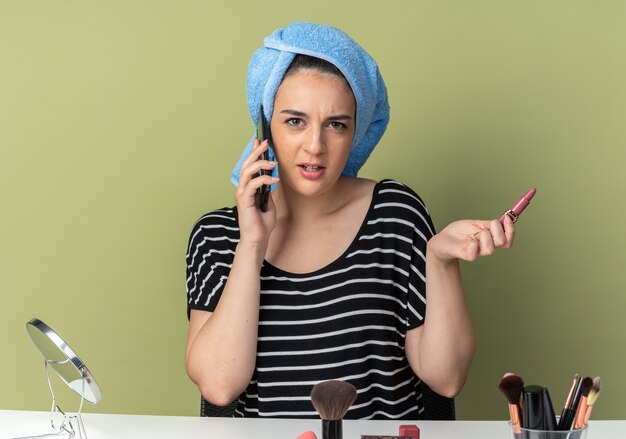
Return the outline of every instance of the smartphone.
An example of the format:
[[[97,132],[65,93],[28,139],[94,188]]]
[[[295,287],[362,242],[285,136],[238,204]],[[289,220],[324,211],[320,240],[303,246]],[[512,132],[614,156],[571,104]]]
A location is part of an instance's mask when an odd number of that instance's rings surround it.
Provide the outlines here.
[[[259,121],[257,125],[256,136],[260,143],[261,142],[267,139],[270,143],[270,132],[268,124],[264,116],[263,107],[261,104],[260,111]],[[263,185],[257,189],[256,200],[257,207],[263,212],[267,211],[268,199],[270,188],[268,185]],[[268,153],[266,149],[259,158],[261,160],[268,160]],[[263,169],[259,171],[259,176],[267,175],[271,172]]]

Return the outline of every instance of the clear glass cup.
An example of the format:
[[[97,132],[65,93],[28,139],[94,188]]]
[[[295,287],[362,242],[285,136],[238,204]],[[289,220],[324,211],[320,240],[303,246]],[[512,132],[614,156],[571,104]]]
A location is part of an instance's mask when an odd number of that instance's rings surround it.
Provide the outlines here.
[[[588,425],[581,429],[576,429],[560,431],[558,430],[551,431],[541,430],[537,430],[522,428],[514,428],[510,422],[509,423],[511,430],[513,439],[586,439],[588,429]]]

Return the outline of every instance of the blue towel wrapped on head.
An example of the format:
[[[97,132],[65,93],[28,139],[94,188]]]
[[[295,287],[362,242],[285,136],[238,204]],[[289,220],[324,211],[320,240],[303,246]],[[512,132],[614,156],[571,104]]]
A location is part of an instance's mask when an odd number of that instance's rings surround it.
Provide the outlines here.
[[[249,113],[255,126],[259,119],[259,111],[262,103],[266,120],[271,120],[276,92],[283,79],[286,71],[297,54],[309,55],[330,62],[340,70],[347,80],[354,94],[356,101],[356,127],[350,153],[342,174],[346,176],[356,176],[385,131],[389,120],[389,107],[386,88],[376,63],[355,41],[342,31],[334,27],[305,22],[296,22],[283,29],[276,30],[264,40],[264,46],[254,53],[249,64],[247,83],[247,96]],[[233,184],[238,185],[242,162],[249,156],[253,143],[254,135],[248,143],[241,157],[232,172],[231,177]],[[275,160],[274,152],[269,150],[269,160]],[[277,176],[278,166],[273,170],[273,175]]]

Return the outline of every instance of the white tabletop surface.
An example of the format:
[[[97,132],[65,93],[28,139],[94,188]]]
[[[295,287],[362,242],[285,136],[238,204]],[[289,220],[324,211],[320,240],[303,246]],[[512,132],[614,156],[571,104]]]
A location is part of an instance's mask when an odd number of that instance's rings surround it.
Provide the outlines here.
[[[215,438],[294,439],[304,431],[311,430],[321,439],[320,420],[247,419],[132,415],[104,414],[96,414],[84,413],[83,418],[88,439],[118,439],[123,438],[144,439],[163,439],[167,438],[204,439]],[[360,439],[361,434],[378,435],[398,435],[399,425],[415,423],[421,430],[421,439],[445,439],[453,438],[476,439],[506,439],[511,437],[506,421],[420,421],[416,422],[398,421],[343,421],[344,439]],[[48,412],[0,410],[0,439],[47,433],[51,431]],[[588,439],[626,438],[626,421],[592,421],[589,428]]]

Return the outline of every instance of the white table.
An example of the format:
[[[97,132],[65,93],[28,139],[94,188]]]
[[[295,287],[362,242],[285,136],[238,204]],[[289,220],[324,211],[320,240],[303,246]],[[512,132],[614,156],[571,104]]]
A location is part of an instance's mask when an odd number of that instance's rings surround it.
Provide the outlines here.
[[[188,439],[236,439],[240,438],[263,439],[294,439],[301,433],[310,429],[321,439],[320,420],[246,419],[134,415],[102,414],[84,413],[83,418],[88,439],[120,439],[124,438],[147,439],[183,438]],[[449,439],[453,438],[474,439],[507,439],[511,437],[507,423],[503,421],[421,421],[417,422],[395,421],[351,421],[343,421],[344,439],[360,439],[361,434],[397,435],[400,424],[416,423],[421,429],[421,439]],[[0,439],[8,439],[14,437],[45,433],[50,431],[49,414],[44,412],[0,410]],[[626,421],[591,421],[588,439],[601,439],[626,438]]]

